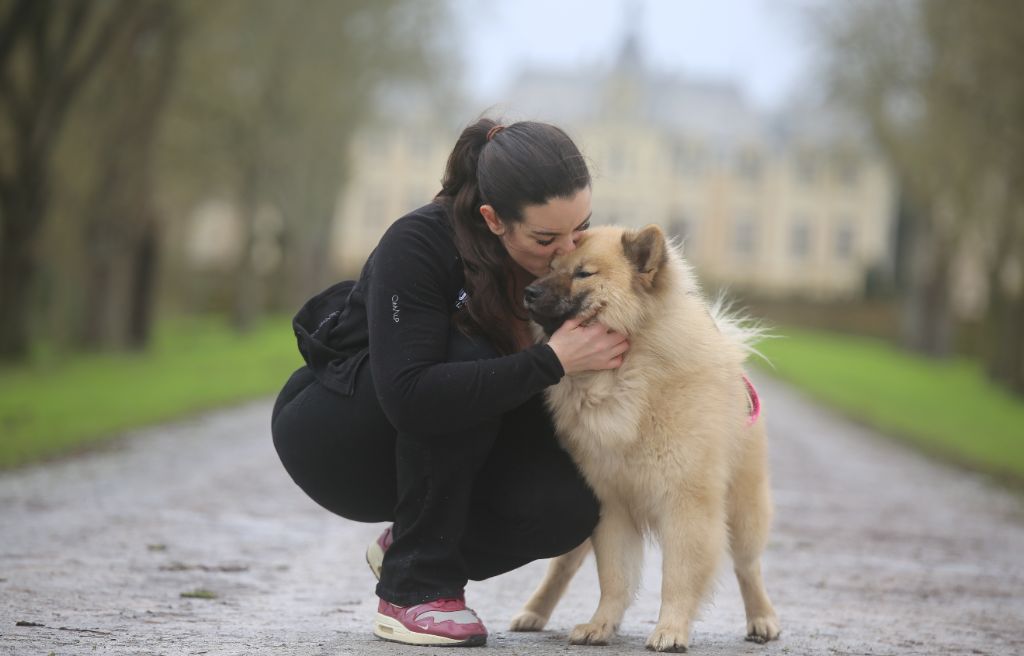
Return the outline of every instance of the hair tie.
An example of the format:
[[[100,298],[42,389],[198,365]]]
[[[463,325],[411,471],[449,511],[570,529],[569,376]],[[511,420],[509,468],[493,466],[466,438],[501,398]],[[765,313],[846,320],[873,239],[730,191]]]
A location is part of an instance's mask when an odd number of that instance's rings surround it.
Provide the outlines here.
[[[492,140],[496,134],[505,129],[504,125],[497,124],[490,128],[486,135],[486,139],[488,142]]]

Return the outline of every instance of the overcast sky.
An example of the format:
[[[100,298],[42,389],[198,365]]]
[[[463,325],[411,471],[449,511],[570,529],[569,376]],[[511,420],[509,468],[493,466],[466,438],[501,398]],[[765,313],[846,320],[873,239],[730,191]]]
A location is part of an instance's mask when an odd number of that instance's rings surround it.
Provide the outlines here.
[[[469,90],[487,104],[522,66],[530,64],[572,69],[594,65],[609,65],[619,50],[628,23],[638,10],[642,52],[650,65],[657,70],[693,76],[734,81],[754,102],[765,107],[776,107],[806,79],[810,54],[798,27],[797,8],[814,0],[454,0],[465,37],[463,51]]]

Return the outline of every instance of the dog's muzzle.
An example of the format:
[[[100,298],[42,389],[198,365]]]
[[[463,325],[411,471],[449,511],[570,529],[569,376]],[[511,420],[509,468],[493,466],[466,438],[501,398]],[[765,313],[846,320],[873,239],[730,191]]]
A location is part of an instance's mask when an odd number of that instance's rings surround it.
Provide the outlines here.
[[[582,295],[576,298],[559,297],[538,285],[530,285],[524,289],[524,306],[528,311],[530,319],[539,325],[547,336],[551,336],[565,321],[577,315],[584,302],[586,295]]]

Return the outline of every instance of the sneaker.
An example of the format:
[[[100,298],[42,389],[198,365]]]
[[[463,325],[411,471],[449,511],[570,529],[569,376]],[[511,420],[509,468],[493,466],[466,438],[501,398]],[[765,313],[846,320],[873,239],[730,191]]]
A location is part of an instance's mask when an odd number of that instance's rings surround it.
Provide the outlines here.
[[[472,609],[468,608],[463,599],[442,599],[407,607],[401,607],[380,599],[374,626],[374,634],[384,640],[413,645],[442,646],[480,646],[486,643],[487,631],[482,622]]]
[[[366,553],[366,560],[375,577],[379,580],[381,575],[384,554],[391,545],[393,541],[392,534],[392,529],[389,525],[381,535],[368,546]]]

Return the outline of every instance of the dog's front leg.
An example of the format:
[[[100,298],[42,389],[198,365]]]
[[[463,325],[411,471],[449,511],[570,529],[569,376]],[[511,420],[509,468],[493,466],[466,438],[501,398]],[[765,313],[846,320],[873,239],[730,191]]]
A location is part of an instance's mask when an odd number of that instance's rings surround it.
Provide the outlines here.
[[[513,631],[538,631],[543,629],[560,599],[591,548],[589,538],[573,550],[551,560],[546,574],[540,585],[523,608],[513,619],[509,628]]]
[[[642,536],[625,508],[614,504],[603,504],[601,518],[592,537],[600,584],[600,602],[590,622],[576,626],[570,634],[570,644],[604,645],[616,631],[626,609],[633,599],[639,584],[642,561]]]
[[[722,495],[715,490],[695,492],[666,504],[666,511],[660,522],[659,531],[663,554],[662,601],[658,623],[646,643],[648,649],[663,652],[687,652],[691,625],[701,602],[708,591],[713,580],[719,558],[725,547],[726,535]]]

